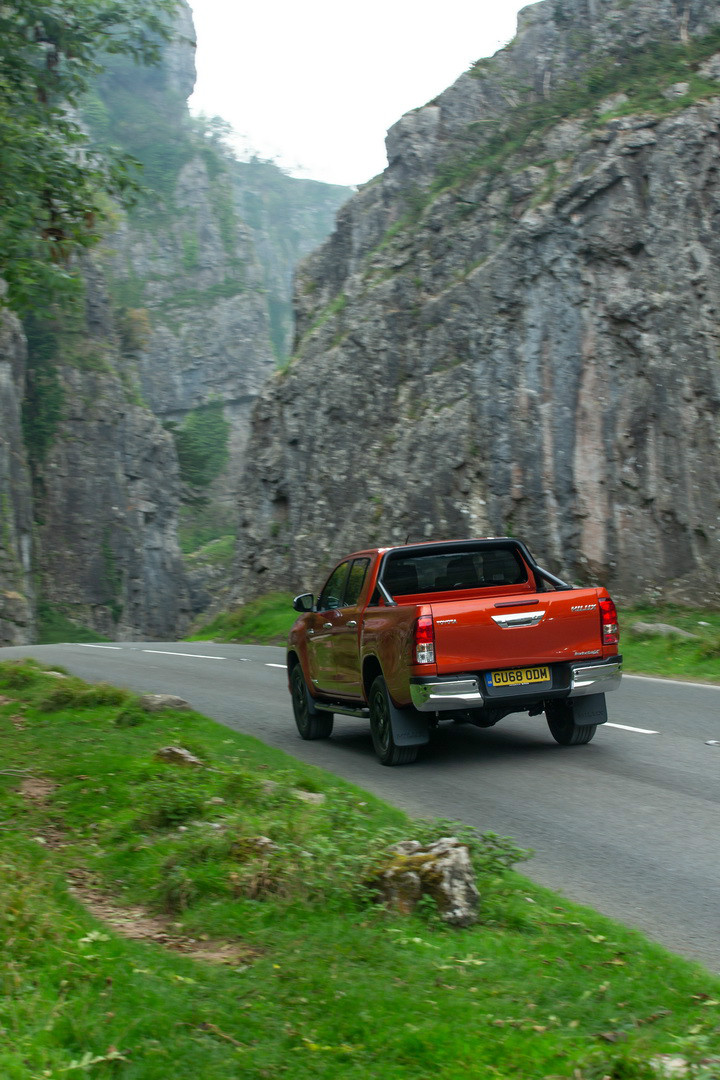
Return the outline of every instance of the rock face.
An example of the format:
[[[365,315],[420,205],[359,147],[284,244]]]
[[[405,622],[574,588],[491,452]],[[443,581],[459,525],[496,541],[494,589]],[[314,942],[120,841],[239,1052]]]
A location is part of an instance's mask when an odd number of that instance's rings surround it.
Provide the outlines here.
[[[493,58],[480,63],[431,104],[403,118],[388,134],[389,169],[344,206],[332,238],[303,264],[296,286],[296,359],[287,374],[274,376],[253,413],[253,459],[243,477],[236,596],[240,600],[271,588],[316,589],[333,560],[362,546],[471,535],[519,534],[550,569],[577,581],[607,583],[622,600],[650,596],[693,602],[720,601],[720,378],[718,312],[720,289],[720,84],[720,6],[713,0],[545,0],[521,12],[517,39]]]
[[[32,578],[32,494],[30,477],[21,429],[21,404],[25,387],[26,342],[19,322],[10,312],[0,310],[0,646],[25,644],[33,640],[34,626]]]
[[[136,388],[123,381],[115,327],[100,273],[89,262],[86,267],[85,324],[73,345],[60,346],[52,367],[57,408],[52,417],[46,408],[44,422],[54,425],[45,443],[29,437],[33,460],[37,548],[36,562],[42,598],[75,620],[108,637],[171,639],[184,633],[189,621],[188,587],[177,539],[177,517],[181,486],[173,440],[147,408],[138,403]]]

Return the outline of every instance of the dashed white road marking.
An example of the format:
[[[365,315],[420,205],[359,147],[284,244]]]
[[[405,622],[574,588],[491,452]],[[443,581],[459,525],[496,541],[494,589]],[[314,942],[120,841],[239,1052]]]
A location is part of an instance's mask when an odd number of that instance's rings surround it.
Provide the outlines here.
[[[97,648],[106,649],[110,649],[118,651],[121,651],[122,647],[118,646],[106,645],[101,644],[79,643],[73,643],[82,647]]]
[[[140,651],[147,653],[173,656],[215,660],[226,660],[226,657],[210,656],[203,654],[191,654],[172,651],[160,650],[152,650],[146,649]]]
[[[644,729],[616,723],[607,722],[605,726],[619,729],[637,733],[652,735],[660,734],[660,732],[654,730]]]
[[[286,665],[282,664],[270,663],[266,663],[265,666],[277,668],[280,668],[284,670],[286,669]]]

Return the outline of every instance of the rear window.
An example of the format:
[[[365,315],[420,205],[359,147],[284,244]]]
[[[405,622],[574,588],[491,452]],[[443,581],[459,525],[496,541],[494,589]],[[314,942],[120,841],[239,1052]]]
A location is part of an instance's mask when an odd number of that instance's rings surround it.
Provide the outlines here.
[[[392,596],[514,585],[527,582],[528,578],[525,566],[517,551],[510,548],[488,548],[470,549],[455,548],[441,552],[435,551],[426,553],[389,555],[382,571],[382,582]]]

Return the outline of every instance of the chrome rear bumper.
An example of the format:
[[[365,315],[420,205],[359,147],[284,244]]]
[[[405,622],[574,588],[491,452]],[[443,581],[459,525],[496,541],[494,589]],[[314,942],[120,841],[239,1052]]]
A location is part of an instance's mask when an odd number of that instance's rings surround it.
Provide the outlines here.
[[[570,697],[572,698],[608,692],[616,689],[620,686],[622,670],[622,657],[617,657],[605,662],[571,663],[571,672]]]
[[[412,702],[415,709],[421,712],[440,712],[454,710],[478,709],[501,702],[483,694],[480,677],[473,675],[463,675],[455,678],[442,676],[411,679],[410,686]],[[584,662],[576,661],[570,663],[570,677],[569,688],[549,693],[552,698],[573,698],[606,693],[618,688],[621,681],[622,657],[614,657],[609,660]],[[514,697],[521,698],[526,696],[535,700],[542,699],[543,693],[538,687],[525,687]]]

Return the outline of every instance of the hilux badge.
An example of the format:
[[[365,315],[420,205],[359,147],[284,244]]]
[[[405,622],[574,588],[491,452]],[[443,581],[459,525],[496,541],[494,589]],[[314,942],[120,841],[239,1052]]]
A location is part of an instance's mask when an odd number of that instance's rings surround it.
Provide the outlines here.
[[[583,612],[595,610],[596,606],[594,603],[589,605],[584,605],[572,606],[571,609],[572,612]]]

